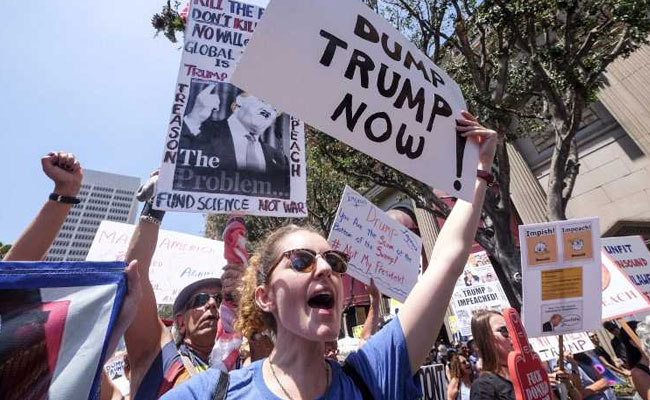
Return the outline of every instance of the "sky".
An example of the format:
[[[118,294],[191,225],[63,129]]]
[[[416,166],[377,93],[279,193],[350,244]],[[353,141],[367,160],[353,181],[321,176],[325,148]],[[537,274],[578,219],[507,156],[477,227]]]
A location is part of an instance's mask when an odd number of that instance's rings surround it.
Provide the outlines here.
[[[40,157],[53,149],[73,152],[85,168],[144,178],[160,165],[167,123],[170,113],[181,54],[181,43],[173,44],[161,35],[155,38],[150,22],[152,15],[161,10],[166,0],[113,1],[47,0],[25,1],[0,0],[4,17],[0,27],[0,145],[3,160],[2,177],[0,185],[0,242],[13,244],[53,190],[52,182],[42,173]],[[162,228],[198,235],[203,233],[204,215],[188,213],[167,213]],[[264,6],[265,0],[248,1]]]

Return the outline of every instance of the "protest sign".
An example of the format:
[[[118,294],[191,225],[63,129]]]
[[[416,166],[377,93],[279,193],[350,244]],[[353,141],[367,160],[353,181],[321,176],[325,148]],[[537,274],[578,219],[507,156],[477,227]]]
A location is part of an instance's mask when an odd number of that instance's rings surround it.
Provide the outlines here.
[[[0,350],[0,398],[7,400],[40,399],[58,400],[71,399],[97,399],[103,361],[106,355],[108,340],[115,324],[126,292],[125,263],[120,262],[104,263],[76,262],[49,263],[43,262],[0,262]]]
[[[546,337],[534,338],[529,338],[529,341],[532,346],[534,351],[539,355],[541,361],[547,361],[559,358],[558,348],[559,350],[558,337],[556,336],[544,336]],[[563,335],[563,348],[573,354],[580,353],[594,349],[593,343],[585,332]]]
[[[155,252],[151,262],[149,276],[158,304],[172,304],[178,293],[186,286],[195,281],[206,278],[219,278],[222,273],[222,269],[227,263],[224,257],[223,242],[208,239],[178,232],[160,230]],[[87,261],[103,261],[124,260],[130,239],[135,227],[131,225],[108,221],[102,221],[87,255]]]
[[[456,135],[456,120],[466,106],[459,87],[450,77],[389,23],[362,2],[342,0],[274,0],[269,6],[233,75],[233,83],[295,115],[324,132],[412,177],[462,199],[472,201],[478,156],[476,145],[466,145],[466,139]]]
[[[125,360],[126,352],[118,352],[104,364],[104,370],[107,376],[115,387],[119,390],[122,396],[128,396],[130,392],[130,383],[125,370]]]
[[[628,236],[624,237],[610,237],[602,239],[603,249],[618,267],[627,274],[630,279],[646,297],[650,298],[650,253],[643,240],[640,236]]]
[[[519,226],[519,237],[521,245],[521,258],[523,282],[523,321],[529,336],[534,337],[573,333],[599,329],[601,322],[601,293],[599,284],[601,280],[599,222],[598,218],[583,218],[569,220]]]
[[[447,389],[448,381],[445,372],[445,366],[442,364],[436,364],[432,365],[426,365],[421,367],[416,374],[417,377],[420,382],[423,395],[419,400],[447,400]]]
[[[230,79],[236,64],[264,12],[263,8],[232,0],[220,1],[191,1],[187,16],[185,38],[171,116],[169,120],[158,184],[153,208],[164,210],[210,213],[235,213],[295,217],[306,217],[306,176],[304,126],[302,122],[232,85]]]
[[[603,248],[602,261],[602,321],[620,318],[640,312],[644,312],[650,310],[650,300],[642,294],[638,287],[631,282],[629,278],[613,261]]]
[[[470,254],[463,273],[459,278],[456,283],[450,304],[451,310],[456,318],[452,331],[459,331],[464,336],[471,336],[471,319],[475,310],[489,309],[501,312],[501,310],[510,306],[504,291],[497,277],[493,267],[485,251]]]
[[[376,286],[382,293],[403,302],[418,279],[422,239],[407,228],[392,219],[384,212],[351,188],[346,185],[328,240],[332,248],[345,252],[350,258],[347,273],[366,284],[373,278]]]
[[[508,367],[515,395],[516,400],[551,400],[552,396],[551,387],[546,370],[542,364],[540,358],[528,341],[527,335],[518,313],[514,308],[507,308],[503,314],[509,334],[512,341],[513,349],[508,355]]]

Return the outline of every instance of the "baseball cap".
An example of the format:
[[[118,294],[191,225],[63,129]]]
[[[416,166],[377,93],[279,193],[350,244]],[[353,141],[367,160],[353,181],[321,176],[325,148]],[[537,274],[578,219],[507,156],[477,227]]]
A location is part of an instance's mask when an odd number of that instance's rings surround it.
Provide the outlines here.
[[[173,315],[175,316],[183,312],[186,304],[190,298],[199,288],[207,286],[215,286],[222,287],[221,279],[217,278],[206,278],[194,282],[183,288],[176,298],[173,304]]]

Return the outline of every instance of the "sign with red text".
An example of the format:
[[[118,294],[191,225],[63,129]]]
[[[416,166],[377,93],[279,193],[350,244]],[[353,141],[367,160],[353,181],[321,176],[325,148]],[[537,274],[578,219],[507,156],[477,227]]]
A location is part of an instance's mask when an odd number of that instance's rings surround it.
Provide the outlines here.
[[[220,278],[223,268],[227,263],[224,257],[224,251],[223,242],[187,234],[164,230],[160,230],[156,249],[151,262],[149,276],[158,304],[172,304],[179,292],[186,286],[195,281],[206,278]],[[124,260],[135,226],[111,221],[102,221],[87,255],[87,261],[103,261]]]
[[[559,358],[558,348],[559,349],[558,336],[544,336],[546,337],[533,338],[529,338],[529,342],[542,361],[547,361]],[[563,345],[564,349],[572,354],[580,353],[594,349],[593,343],[585,332],[580,333],[576,333],[563,335]]]
[[[334,221],[331,228],[328,240],[332,248],[343,251],[350,257],[347,273],[366,284],[373,278],[376,286],[382,293],[403,302],[418,279],[422,242],[421,238],[396,221],[390,218],[387,214],[351,188],[346,186]]]
[[[613,259],[612,259],[603,248],[602,261],[602,321],[610,320],[650,310],[650,300],[644,296],[637,286],[632,283],[627,275],[618,267]]]
[[[470,254],[463,273],[457,281],[450,303],[450,307],[456,319],[453,331],[460,331],[463,336],[471,336],[471,319],[475,310],[491,309],[499,312],[510,305],[487,254],[484,250]]]
[[[247,93],[230,83],[232,73],[264,12],[263,8],[232,0],[191,1],[188,9],[183,49],[171,114],[169,119],[154,207],[160,210],[212,213],[232,213],[289,217],[303,217],[307,215],[306,202],[306,177],[304,124],[299,120],[279,110],[272,105]]]
[[[630,279],[646,297],[650,298],[650,253],[643,240],[640,236],[627,236],[625,237],[610,237],[602,239],[602,245],[605,252],[622,271],[625,272]]]
[[[598,217],[594,217],[519,226],[519,233],[523,283],[523,318],[528,334],[532,337],[549,336],[561,334],[576,333],[599,329],[601,324],[600,292],[601,263],[600,250],[599,221]]]
[[[509,308],[504,311],[504,317],[509,334],[512,341],[513,349],[508,356],[508,367],[515,394],[516,400],[552,400],[552,393],[550,384],[546,370],[539,357],[530,344],[524,327],[517,311],[513,308]]]
[[[420,181],[471,202],[478,160],[477,147],[456,134],[456,119],[466,107],[460,88],[451,78],[387,21],[362,2],[343,0],[273,0],[270,4],[233,75],[233,83],[247,91],[274,104],[335,138]]]

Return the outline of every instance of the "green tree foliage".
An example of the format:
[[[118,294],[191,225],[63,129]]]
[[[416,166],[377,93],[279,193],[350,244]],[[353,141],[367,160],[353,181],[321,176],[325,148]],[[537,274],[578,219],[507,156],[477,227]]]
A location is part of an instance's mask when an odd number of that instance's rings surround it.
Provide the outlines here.
[[[158,34],[163,33],[165,37],[173,43],[177,43],[176,33],[184,31],[185,24],[179,14],[180,1],[174,1],[173,5],[170,0],[168,0],[160,13],[156,13],[152,18],[151,23]]]
[[[1,241],[0,244],[0,260],[4,259],[5,255],[8,253],[12,246],[11,244],[3,244]]]

